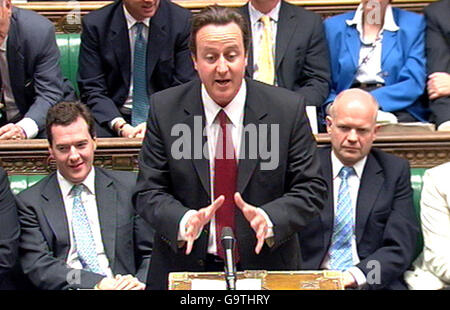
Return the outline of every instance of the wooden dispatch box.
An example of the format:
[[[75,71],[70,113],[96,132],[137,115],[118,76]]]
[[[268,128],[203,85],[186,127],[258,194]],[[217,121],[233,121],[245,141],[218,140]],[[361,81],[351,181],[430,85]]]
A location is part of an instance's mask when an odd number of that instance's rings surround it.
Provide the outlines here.
[[[261,285],[263,290],[343,290],[342,277],[342,273],[338,271],[327,270],[315,271],[273,271],[254,270],[250,271],[237,272],[237,280],[244,279],[261,279]],[[169,290],[191,290],[191,284],[193,279],[212,280],[224,280],[224,272],[174,272],[169,274]]]

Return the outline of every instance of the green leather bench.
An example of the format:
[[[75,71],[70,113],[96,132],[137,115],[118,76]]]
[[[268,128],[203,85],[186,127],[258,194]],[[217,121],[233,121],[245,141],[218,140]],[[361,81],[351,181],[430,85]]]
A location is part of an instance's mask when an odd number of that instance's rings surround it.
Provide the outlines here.
[[[60,63],[62,73],[65,77],[69,79],[78,95],[79,93],[77,81],[78,60],[80,45],[80,33],[73,33],[71,34],[56,34],[56,40],[61,54]]]

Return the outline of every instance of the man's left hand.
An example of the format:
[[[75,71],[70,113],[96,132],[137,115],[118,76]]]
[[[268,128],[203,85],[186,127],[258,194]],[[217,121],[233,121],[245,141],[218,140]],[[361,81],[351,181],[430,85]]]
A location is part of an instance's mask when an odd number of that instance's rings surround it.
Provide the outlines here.
[[[21,127],[15,124],[9,123],[11,124],[7,124],[0,128],[0,140],[17,140],[26,139],[25,133]]]
[[[240,209],[254,231],[255,231],[257,240],[257,244],[255,249],[255,253],[259,254],[264,244],[267,232],[269,227],[267,222],[263,215],[259,212],[258,212],[257,208],[249,204],[244,201],[239,193],[235,193],[234,198],[236,205]]]

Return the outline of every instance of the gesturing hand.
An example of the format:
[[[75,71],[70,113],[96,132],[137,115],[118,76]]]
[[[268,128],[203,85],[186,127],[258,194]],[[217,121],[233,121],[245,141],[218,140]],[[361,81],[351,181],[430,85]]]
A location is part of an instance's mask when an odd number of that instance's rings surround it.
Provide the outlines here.
[[[203,228],[203,226],[209,222],[214,215],[217,210],[221,207],[225,199],[225,198],[222,194],[209,206],[201,209],[195,214],[190,217],[185,227],[187,232],[185,233],[187,244],[186,251],[186,255],[189,255],[191,253],[194,241],[195,241],[198,234]]]
[[[234,197],[236,205],[240,209],[254,231],[255,231],[257,240],[257,244],[255,248],[255,253],[259,254],[264,244],[265,239],[268,228],[268,224],[266,220],[262,214],[258,212],[257,208],[249,204],[244,201],[239,193],[235,193]]]

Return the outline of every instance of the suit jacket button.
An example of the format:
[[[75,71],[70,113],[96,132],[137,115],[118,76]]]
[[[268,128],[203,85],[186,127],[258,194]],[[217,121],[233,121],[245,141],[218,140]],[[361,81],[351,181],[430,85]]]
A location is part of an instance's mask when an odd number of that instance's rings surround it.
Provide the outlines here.
[[[204,260],[200,259],[198,261],[198,265],[202,267],[204,267],[205,263]]]

